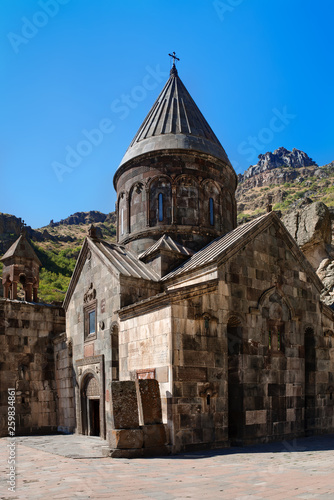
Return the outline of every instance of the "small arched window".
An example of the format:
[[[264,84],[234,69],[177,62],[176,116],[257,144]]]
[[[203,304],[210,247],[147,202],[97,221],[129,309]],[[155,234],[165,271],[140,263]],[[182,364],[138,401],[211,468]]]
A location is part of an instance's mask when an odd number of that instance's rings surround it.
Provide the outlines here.
[[[214,202],[212,197],[210,197],[209,202],[209,219],[210,225],[214,226]]]
[[[26,278],[25,274],[21,273],[19,276],[19,281],[22,286],[25,286],[26,284]]]
[[[158,198],[158,218],[159,222],[162,222],[163,220],[163,194],[161,193],[159,193]]]
[[[124,210],[125,209],[121,208],[121,235],[125,234],[124,233]]]

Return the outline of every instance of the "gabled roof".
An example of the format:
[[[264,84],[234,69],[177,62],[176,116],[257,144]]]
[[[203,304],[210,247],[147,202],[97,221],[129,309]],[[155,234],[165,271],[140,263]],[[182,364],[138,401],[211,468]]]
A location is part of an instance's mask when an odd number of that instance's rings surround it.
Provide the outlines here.
[[[148,266],[139,260],[136,255],[121,245],[108,243],[102,240],[90,240],[93,245],[106,257],[119,274],[124,276],[140,278],[153,281],[159,281],[159,276]]]
[[[204,266],[216,260],[222,253],[228,249],[241,238],[248,233],[252,233],[253,229],[258,226],[261,221],[269,215],[267,214],[260,217],[240,226],[223,236],[217,238],[196,253],[187,261],[179,266],[179,267],[162,278],[162,280],[166,280],[187,272]]]
[[[160,250],[163,250],[182,255],[186,257],[192,256],[195,252],[176,242],[168,235],[164,234],[161,238],[144,252],[138,256],[139,259],[143,259],[156,252]]]
[[[16,258],[31,260],[35,261],[38,265],[42,265],[34,250],[28,242],[24,234],[21,234],[20,236],[7,251],[0,260],[4,262],[8,259],[18,257]]]
[[[185,273],[197,270],[215,262],[219,262],[233,254],[254,238],[259,233],[263,231],[273,223],[279,225],[282,230],[285,239],[288,243],[289,247],[306,271],[319,291],[323,288],[323,284],[302,252],[293,238],[280,220],[274,212],[270,212],[240,226],[225,235],[214,240],[170,273],[164,276],[161,280],[164,281],[177,277]]]
[[[168,80],[163,89],[132,141],[121,162],[120,166],[131,159],[147,152],[168,149],[182,149],[193,150],[206,153],[218,158],[230,165],[226,152],[179,77],[174,65]]]
[[[80,252],[63,304],[66,310],[78,281],[89,251],[93,251],[111,273],[128,277],[139,278],[156,282],[159,282],[159,276],[148,266],[137,258],[131,251],[127,250],[121,245],[108,243],[101,239],[86,237]]]

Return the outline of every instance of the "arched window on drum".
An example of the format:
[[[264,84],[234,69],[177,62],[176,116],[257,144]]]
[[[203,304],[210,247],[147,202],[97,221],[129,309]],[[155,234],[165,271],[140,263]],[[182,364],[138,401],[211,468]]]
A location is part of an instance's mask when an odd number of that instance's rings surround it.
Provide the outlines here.
[[[172,193],[171,184],[170,180],[166,177],[162,176],[155,179],[151,182],[150,187],[149,193],[150,198],[149,203],[149,222],[150,226],[154,226],[158,224],[168,225],[171,224],[172,218]]]
[[[220,231],[220,191],[218,187],[214,182],[210,181],[206,181],[203,185],[203,203],[201,213],[201,217],[202,225],[209,227],[218,231]]]
[[[127,232],[127,213],[128,215],[126,196],[124,192],[120,194],[118,202],[118,238],[122,238]]]
[[[212,197],[210,197],[209,200],[209,222],[211,226],[214,226],[214,201]]]
[[[163,204],[163,194],[161,193],[159,193],[158,198],[158,218],[159,222],[163,222],[164,217]]]

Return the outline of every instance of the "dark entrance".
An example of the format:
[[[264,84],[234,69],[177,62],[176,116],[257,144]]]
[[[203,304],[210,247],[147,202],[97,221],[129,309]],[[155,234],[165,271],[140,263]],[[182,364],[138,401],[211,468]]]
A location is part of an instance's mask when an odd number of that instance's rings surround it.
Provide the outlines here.
[[[95,436],[100,436],[101,426],[100,403],[100,395],[99,384],[97,378],[93,375],[89,375],[84,384],[81,398],[82,408],[82,433],[86,435]]]
[[[92,436],[100,436],[100,400],[98,399],[88,399],[89,407],[89,428],[90,432],[88,433]]]

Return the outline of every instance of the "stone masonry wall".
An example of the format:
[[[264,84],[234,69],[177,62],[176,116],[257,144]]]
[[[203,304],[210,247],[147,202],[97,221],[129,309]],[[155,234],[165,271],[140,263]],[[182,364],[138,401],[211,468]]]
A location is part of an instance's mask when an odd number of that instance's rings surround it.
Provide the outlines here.
[[[128,308],[128,312],[122,313],[120,324],[119,342],[120,368],[120,380],[134,380],[138,378],[154,378],[159,381],[160,387],[163,416],[163,421],[167,423],[167,399],[171,393],[171,383],[170,370],[172,360],[171,357],[171,306],[166,306],[158,309],[136,315],[131,314],[131,307]]]
[[[101,385],[100,392],[101,423],[100,428],[111,429],[110,396],[108,388],[113,380],[118,377],[118,369],[116,365],[118,357],[118,318],[116,312],[120,306],[119,281],[106,266],[100,260],[92,249],[85,262],[66,314],[66,332],[67,342],[71,342],[73,347],[73,367],[76,386],[76,414],[80,413],[82,409],[82,394],[85,389],[82,385],[87,379],[79,374],[83,365],[87,369],[95,370],[97,359],[103,364],[101,368],[106,377]],[[95,303],[96,319],[96,334],[90,337],[85,334],[85,306],[92,304]],[[92,301],[84,302],[87,293],[96,298]],[[102,408],[105,408],[105,415],[102,415]],[[85,432],[85,428],[81,427],[81,431]],[[103,361],[99,360],[103,354]],[[88,363],[83,363],[86,358]],[[106,422],[106,428],[104,424],[104,418]]]
[[[73,347],[73,362],[79,359],[90,356],[105,354],[106,360],[111,359],[111,349],[110,328],[112,323],[117,320],[117,316],[115,312],[119,307],[119,282],[92,251],[90,259],[85,262],[84,267],[81,273],[66,314],[66,327],[67,341],[71,340]],[[85,293],[89,290],[91,285],[96,297],[96,322],[97,330],[95,339],[85,339],[85,320],[84,309],[86,305],[84,301]],[[105,368],[111,369],[111,364]]]
[[[307,408],[306,412],[307,422],[307,426],[306,431],[307,435],[328,433],[333,432],[334,426],[334,327],[334,311],[323,305],[322,322],[322,333],[314,338],[308,338],[311,333],[310,326],[306,331],[305,335],[307,342],[305,360],[308,373],[306,383],[306,394]]]
[[[228,438],[227,427],[227,374],[225,341],[222,335],[222,328],[219,313],[220,304],[217,293],[209,293],[199,295],[195,292],[193,296],[179,303],[173,304],[173,357],[174,361],[173,374],[172,422],[174,451],[189,450],[226,446]]]
[[[210,290],[213,285],[208,282],[206,290],[200,289],[201,283],[195,284],[187,299],[176,302],[175,296],[172,303],[173,333],[173,391],[170,400],[169,422],[174,451],[223,446],[227,444],[245,444],[288,439],[312,433],[334,432],[333,382],[334,352],[332,345],[334,313],[320,305],[318,285],[312,279],[313,274],[302,264],[303,258],[284,235],[284,231],[278,224],[271,226],[240,247],[239,251],[220,265],[218,273],[218,293]],[[181,281],[173,285],[174,289],[182,290]],[[185,284],[190,284],[192,280],[185,278]]]
[[[63,333],[54,339],[54,352],[55,374],[55,379],[57,391],[57,427],[58,431],[69,433],[74,431],[76,422],[75,413],[75,403],[73,381],[72,349],[72,345],[66,343],[66,334]]]
[[[330,371],[333,367],[329,350],[323,346],[323,329],[320,321],[321,313],[318,291],[307,273],[290,249],[278,227],[271,226],[249,243],[224,265],[220,269],[220,285],[228,343],[229,387],[229,405],[230,415],[234,410],[233,393],[238,394],[242,402],[239,408],[240,418],[235,430],[230,427],[229,436],[232,442],[247,443],[291,438],[303,434],[312,424],[313,418],[317,429],[329,432],[333,431],[333,406],[323,402],[331,397],[328,389]],[[312,340],[307,343],[307,329]]]
[[[1,385],[0,414],[0,429],[1,435],[7,435],[7,404],[8,388],[16,388],[16,435],[44,432],[52,432],[57,430],[57,398],[52,339],[59,333],[63,332],[65,328],[65,321],[63,308],[57,307],[0,299],[0,347]]]

